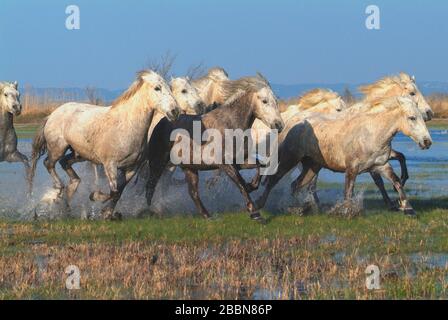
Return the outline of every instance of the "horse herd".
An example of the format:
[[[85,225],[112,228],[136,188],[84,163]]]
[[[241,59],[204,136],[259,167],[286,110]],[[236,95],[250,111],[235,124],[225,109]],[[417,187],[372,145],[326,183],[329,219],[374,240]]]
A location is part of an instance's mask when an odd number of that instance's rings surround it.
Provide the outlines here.
[[[120,219],[120,215],[115,208],[127,184],[137,175],[145,180],[147,205],[151,205],[154,193],[164,172],[173,172],[173,168],[180,167],[184,173],[190,195],[200,214],[207,218],[210,216],[199,196],[199,171],[210,170],[225,173],[238,188],[246,201],[246,205],[252,219],[264,222],[259,210],[263,208],[271,191],[282,178],[298,165],[302,172],[290,187],[293,194],[307,186],[317,205],[318,199],[316,190],[317,176],[322,168],[345,173],[345,208],[351,208],[356,176],[367,171],[372,177],[388,207],[411,215],[415,214],[403,189],[408,177],[405,156],[391,147],[391,142],[398,131],[410,137],[423,149],[428,149],[433,143],[425,122],[433,118],[433,112],[418,88],[414,78],[405,73],[383,78],[374,83],[360,88],[364,96],[362,100],[350,106],[335,92],[325,89],[315,89],[305,93],[294,105],[284,106],[279,103],[268,81],[259,73],[255,76],[231,80],[222,68],[211,68],[206,75],[198,79],[174,78],[169,83],[154,70],[141,71],[130,87],[109,107],[72,102],[60,106],[45,119],[33,139],[31,165],[26,157],[17,150],[17,138],[13,124],[13,117],[21,112],[20,96],[17,83],[0,82],[0,161],[24,162],[31,192],[38,159],[46,154],[44,165],[51,176],[58,199],[70,202],[81,181],[73,166],[77,162],[89,161],[95,166],[102,165],[110,187],[110,193],[103,193],[96,186],[90,195],[90,200],[106,203],[101,212],[104,219]],[[280,133],[276,142],[278,161],[275,174],[263,175],[259,171],[266,163],[237,163],[235,154],[232,159],[212,164],[204,161],[173,164],[169,156],[178,141],[172,138],[172,133],[179,128],[192,133],[194,123],[200,123],[202,130],[213,129],[224,134],[225,130],[251,130],[254,143],[259,144],[273,129]],[[398,206],[391,200],[384,186],[383,178],[389,179],[399,196]],[[247,183],[239,171],[244,169],[257,169],[256,176]],[[58,162],[69,177],[68,185],[64,185],[55,168]],[[401,168],[401,177],[396,176],[389,160],[399,160]],[[264,191],[257,201],[252,200],[250,194],[264,184]],[[235,146],[234,153],[243,152],[247,158],[248,143]],[[194,158],[198,148],[191,148],[187,157]],[[199,152],[203,152],[208,143],[204,142],[199,147]],[[215,184],[219,175],[214,178]]]

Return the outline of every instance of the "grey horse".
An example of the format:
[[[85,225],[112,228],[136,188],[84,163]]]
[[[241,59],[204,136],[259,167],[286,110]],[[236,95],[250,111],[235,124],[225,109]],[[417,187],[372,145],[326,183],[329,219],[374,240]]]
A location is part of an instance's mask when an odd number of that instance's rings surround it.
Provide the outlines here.
[[[29,184],[30,168],[28,160],[26,156],[17,150],[17,135],[14,127],[13,120],[14,116],[20,115],[22,110],[22,106],[20,102],[20,94],[18,90],[18,82],[9,83],[11,82],[0,82],[0,162],[6,161],[9,162],[20,162],[24,165],[28,182]]]

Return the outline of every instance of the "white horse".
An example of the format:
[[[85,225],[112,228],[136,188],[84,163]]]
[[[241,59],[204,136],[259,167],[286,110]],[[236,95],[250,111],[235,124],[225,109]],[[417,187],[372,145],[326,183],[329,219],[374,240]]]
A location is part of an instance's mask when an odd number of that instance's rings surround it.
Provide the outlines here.
[[[54,182],[54,187],[62,197],[64,186],[55,169],[55,165],[58,161],[71,179],[66,191],[68,202],[72,197],[80,183],[80,179],[72,167],[75,162],[90,161],[96,164],[102,164],[109,182],[111,194],[107,195],[97,191],[90,195],[90,200],[108,202],[101,212],[105,219],[120,218],[119,214],[114,214],[115,207],[126,185],[135,174],[144,160],[143,155],[147,145],[148,130],[151,124],[155,110],[165,114],[169,120],[176,120],[180,112],[179,108],[168,85],[162,77],[153,71],[143,71],[138,74],[137,79],[123,95],[116,100],[110,108],[101,107],[78,103],[67,103],[55,110],[46,120],[36,135],[33,142],[32,172],[33,176],[37,161],[43,154],[48,153],[44,163]],[[70,153],[65,155],[69,149]]]
[[[399,194],[402,210],[407,214],[414,214],[414,211],[408,202],[400,180],[394,173],[388,162],[390,157],[392,139],[399,131],[410,137],[423,149],[429,148],[433,142],[421,114],[411,96],[405,97],[394,97],[365,103],[382,110],[382,112],[376,112],[356,113],[350,116],[341,113],[329,116],[317,115],[303,120],[289,121],[279,138],[281,142],[279,149],[279,165],[276,174],[267,177],[266,188],[257,203],[259,208],[263,207],[271,190],[285,174],[301,161],[303,169],[295,185],[297,190],[311,183],[322,168],[326,168],[336,172],[345,172],[346,177],[345,190],[345,199],[348,205],[353,195],[355,179],[358,174],[365,172],[376,172],[391,181]]]

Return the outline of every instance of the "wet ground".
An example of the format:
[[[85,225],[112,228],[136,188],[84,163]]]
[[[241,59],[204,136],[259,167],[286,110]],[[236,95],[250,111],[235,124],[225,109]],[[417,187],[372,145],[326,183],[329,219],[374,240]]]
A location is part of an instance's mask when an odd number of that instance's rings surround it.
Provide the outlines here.
[[[410,139],[402,135],[398,135],[394,140],[393,147],[406,155],[410,178],[406,186],[406,192],[412,197],[420,199],[430,199],[444,196],[448,194],[448,164],[447,160],[448,140],[448,129],[435,129],[431,131],[434,143],[431,149],[423,151]],[[19,164],[0,163],[0,216],[21,219],[26,219],[31,217],[36,206],[44,194],[51,189],[51,182],[50,177],[44,168],[41,159],[37,170],[34,191],[31,199],[26,198],[26,187],[23,166]],[[244,202],[239,192],[230,181],[224,178],[215,186],[207,188],[205,181],[215,173],[206,172],[201,174],[201,195],[206,206],[213,212],[227,212],[244,209]],[[156,201],[152,209],[163,214],[194,213],[195,208],[189,196],[185,185],[171,186],[166,190],[157,190],[155,197]],[[88,196],[93,187],[93,174],[92,167],[86,163],[74,165],[82,179],[82,183],[72,205],[72,215],[76,216],[97,215],[101,207],[89,201]],[[333,173],[327,170],[322,170],[319,181],[319,195],[323,203],[332,204],[342,198],[344,175],[339,173]],[[141,182],[133,183],[128,187],[117,209],[127,216],[133,216],[146,207]],[[289,177],[285,178],[273,192],[267,207],[271,210],[282,210],[301,201],[290,197],[289,187],[290,183],[298,174],[297,170]],[[365,198],[378,198],[378,194],[369,174],[362,174],[357,181],[357,191]],[[31,139],[19,139],[19,149],[29,157]],[[103,190],[108,191],[106,181],[102,179],[101,186]],[[398,162],[393,161],[394,167],[400,175]],[[66,181],[66,176],[59,166],[58,171]],[[243,174],[249,179],[253,173],[249,171]],[[182,178],[182,172],[176,172],[176,178]],[[259,192],[254,194],[254,199],[258,197]]]

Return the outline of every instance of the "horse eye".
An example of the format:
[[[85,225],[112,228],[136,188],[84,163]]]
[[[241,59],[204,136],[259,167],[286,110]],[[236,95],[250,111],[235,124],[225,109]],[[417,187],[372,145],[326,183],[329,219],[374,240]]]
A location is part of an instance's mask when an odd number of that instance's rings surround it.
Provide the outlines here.
[[[268,102],[265,98],[262,102],[265,104],[269,103]]]
[[[6,93],[3,95],[6,97],[8,97],[8,94]]]
[[[184,94],[188,93],[187,92],[186,88],[185,90],[184,88],[181,92]]]
[[[161,91],[161,87],[157,86],[156,88],[155,86],[155,91]]]
[[[412,116],[408,118],[412,121],[416,121],[416,117]]]
[[[417,94],[415,92],[411,92],[410,94],[411,96],[415,96]]]

